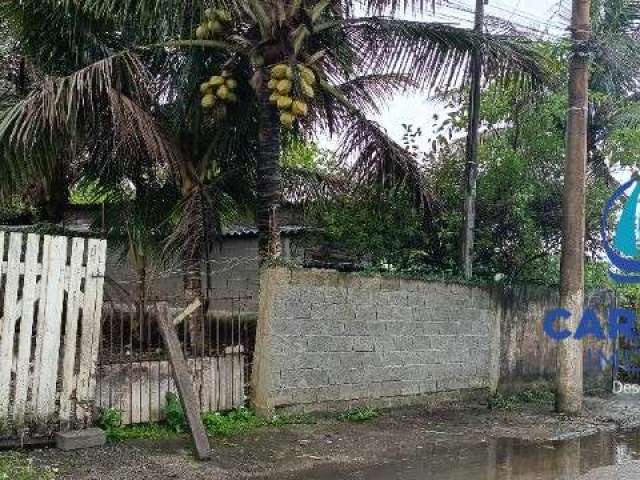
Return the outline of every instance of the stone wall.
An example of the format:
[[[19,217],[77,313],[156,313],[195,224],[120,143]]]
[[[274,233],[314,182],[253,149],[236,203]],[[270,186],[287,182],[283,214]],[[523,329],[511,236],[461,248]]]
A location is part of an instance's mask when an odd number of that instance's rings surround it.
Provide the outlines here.
[[[347,408],[357,404],[384,406],[421,402],[465,394],[486,393],[499,388],[508,390],[527,382],[552,381],[555,372],[556,346],[543,332],[542,325],[545,313],[559,305],[556,291],[535,287],[519,287],[514,289],[482,288],[450,283],[427,282],[317,270],[276,267],[263,270],[260,280],[261,290],[254,368],[252,376],[254,404],[262,413],[268,413],[279,407],[309,411]],[[605,388],[610,385],[611,373],[585,364],[585,385],[587,389]],[[598,298],[595,306],[606,310],[608,300]],[[610,345],[604,344],[597,347],[610,351]]]
[[[493,293],[483,289],[453,284],[435,283],[336,273],[332,271],[273,268],[264,271],[261,280],[261,297],[253,378],[255,407],[267,414],[277,407],[293,407],[307,411],[341,409],[360,403],[388,406],[423,401],[425,395],[466,391],[473,392],[495,388],[498,379],[495,374],[499,350]]]

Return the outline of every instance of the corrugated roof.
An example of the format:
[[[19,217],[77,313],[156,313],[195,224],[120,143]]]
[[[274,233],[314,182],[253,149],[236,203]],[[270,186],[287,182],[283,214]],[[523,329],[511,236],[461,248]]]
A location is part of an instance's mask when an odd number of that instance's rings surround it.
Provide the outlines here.
[[[223,230],[222,237],[233,237],[254,236],[258,234],[258,227],[251,225],[231,225]],[[311,230],[309,228],[301,225],[281,225],[280,230],[282,235],[291,235],[300,233]]]

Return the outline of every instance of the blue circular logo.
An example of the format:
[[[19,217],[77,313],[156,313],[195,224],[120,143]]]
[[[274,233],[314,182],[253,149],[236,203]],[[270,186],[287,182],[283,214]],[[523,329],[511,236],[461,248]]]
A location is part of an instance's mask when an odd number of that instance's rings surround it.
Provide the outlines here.
[[[613,268],[609,268],[609,275],[614,281],[627,284],[632,283],[640,283],[640,253],[638,249],[638,237],[640,233],[638,222],[638,208],[640,196],[640,180],[635,177],[619,187],[609,199],[603,211],[601,222],[601,236],[604,249]],[[623,209],[617,224],[613,238],[613,245],[609,242],[608,233],[608,224],[611,213],[619,200],[624,201]],[[625,200],[625,192],[633,187],[632,194]]]

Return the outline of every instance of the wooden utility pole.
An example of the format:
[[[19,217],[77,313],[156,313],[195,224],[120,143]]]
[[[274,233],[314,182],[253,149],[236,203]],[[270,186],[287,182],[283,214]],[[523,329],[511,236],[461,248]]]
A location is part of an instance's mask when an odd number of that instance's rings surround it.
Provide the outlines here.
[[[473,262],[476,209],[476,190],[478,171],[477,155],[481,104],[481,88],[483,60],[481,47],[476,47],[473,52],[471,62],[471,81],[469,111],[468,130],[466,146],[465,189],[464,216],[464,223],[462,235],[462,242],[461,261],[465,278],[470,279],[473,274]],[[483,33],[484,17],[484,8],[489,0],[476,0],[474,31],[480,34]]]
[[[571,312],[571,317],[565,321],[564,327],[575,331],[582,315],[584,300],[584,248],[585,226],[585,176],[587,153],[587,122],[589,71],[589,42],[591,37],[590,22],[590,0],[573,0],[572,23],[571,27],[573,48],[570,64],[569,95],[569,103],[563,201],[563,241],[562,246],[560,300],[562,307]],[[557,352],[556,405],[557,411],[567,414],[577,414],[582,410],[583,388],[582,342],[570,339],[559,343]]]

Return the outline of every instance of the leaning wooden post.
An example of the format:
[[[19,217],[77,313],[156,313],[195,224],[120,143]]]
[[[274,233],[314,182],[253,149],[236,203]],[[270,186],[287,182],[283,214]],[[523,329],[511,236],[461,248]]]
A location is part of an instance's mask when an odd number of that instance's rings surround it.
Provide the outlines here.
[[[201,418],[199,405],[196,398],[192,377],[183,354],[179,340],[175,330],[174,323],[170,318],[168,303],[160,302],[157,307],[159,328],[165,345],[168,351],[170,361],[173,371],[174,378],[195,446],[197,458],[202,461],[211,458],[211,451],[205,428]]]

